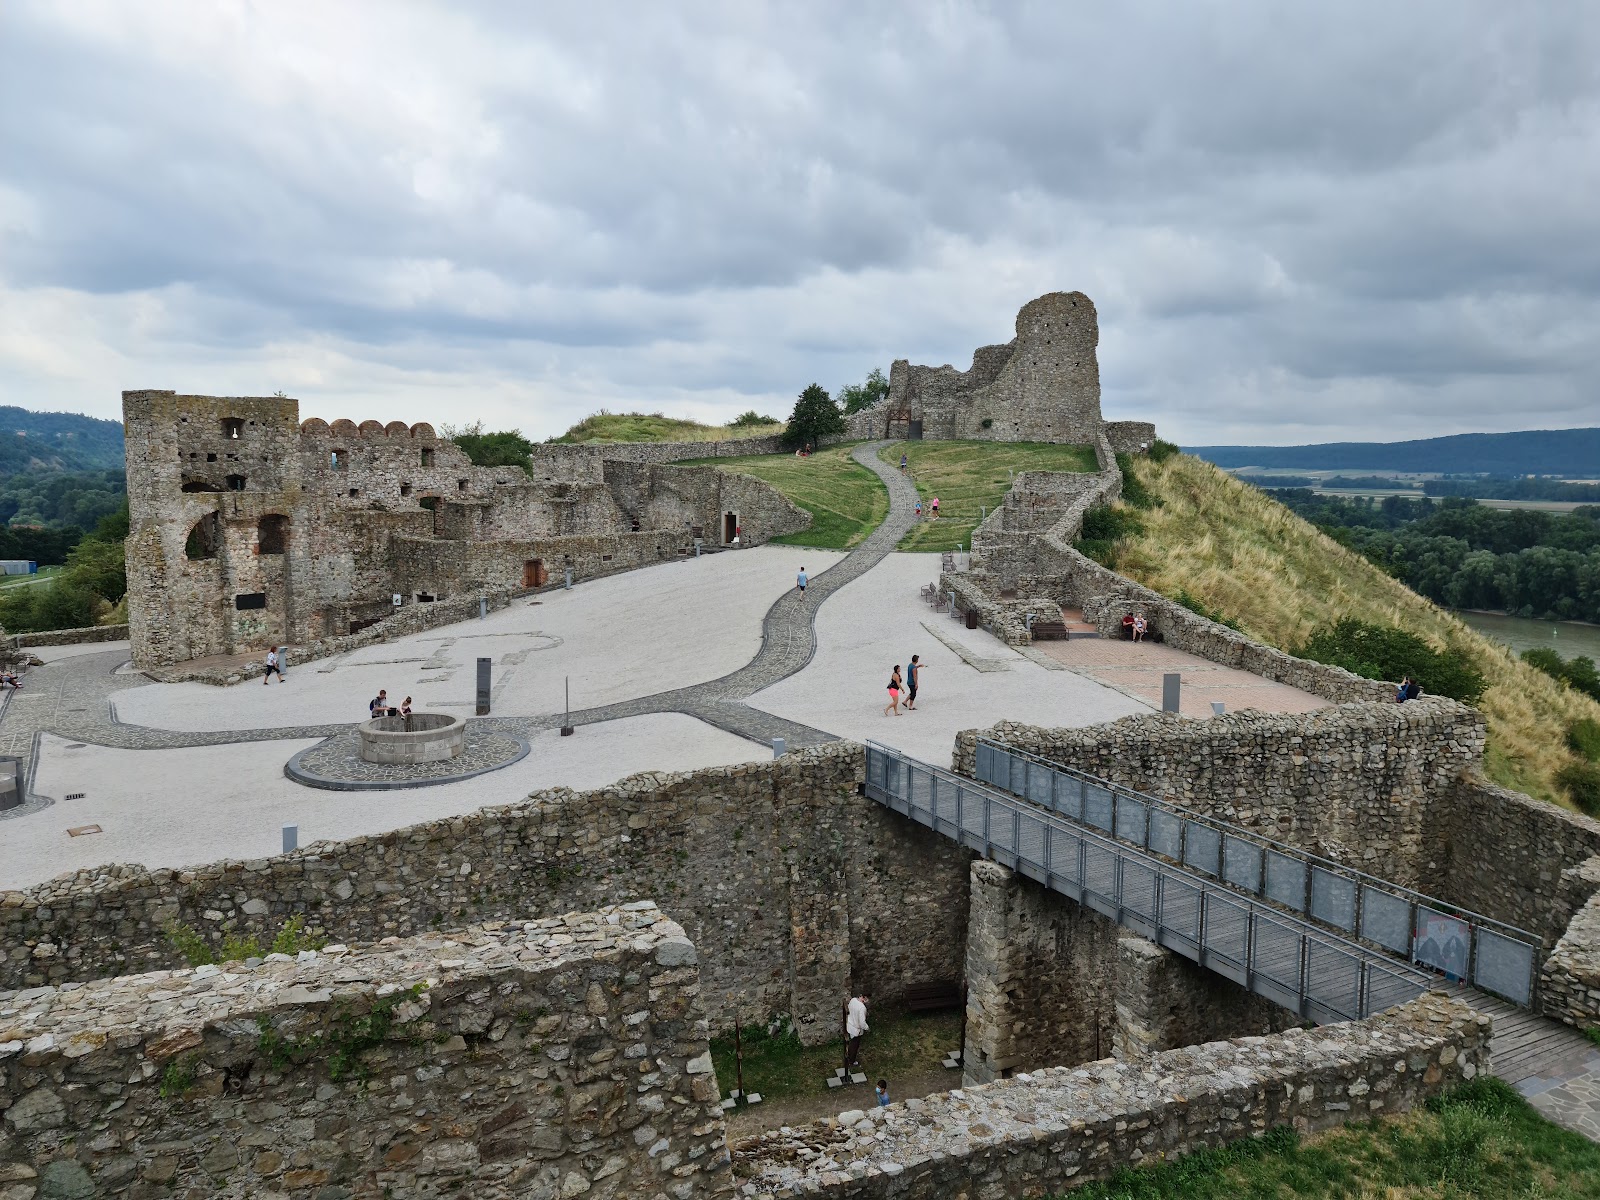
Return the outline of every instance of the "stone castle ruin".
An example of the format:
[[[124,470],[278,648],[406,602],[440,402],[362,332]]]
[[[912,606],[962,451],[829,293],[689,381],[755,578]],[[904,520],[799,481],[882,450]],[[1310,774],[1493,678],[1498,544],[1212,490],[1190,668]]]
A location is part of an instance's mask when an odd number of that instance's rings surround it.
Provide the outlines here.
[[[304,647],[354,633],[409,606],[542,586],[601,575],[727,545],[742,527],[745,544],[807,527],[809,516],[771,487],[749,476],[663,465],[666,458],[715,454],[715,446],[538,446],[532,478],[518,467],[478,467],[427,424],[300,420],[298,400],[281,397],[215,397],[139,390],[123,393],[131,535],[127,541],[130,629],[135,664],[156,667],[286,643]]]

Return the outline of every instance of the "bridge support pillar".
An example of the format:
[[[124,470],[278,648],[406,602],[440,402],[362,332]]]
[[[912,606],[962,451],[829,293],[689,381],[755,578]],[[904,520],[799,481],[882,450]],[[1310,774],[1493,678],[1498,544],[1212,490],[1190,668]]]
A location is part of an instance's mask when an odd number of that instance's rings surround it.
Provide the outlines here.
[[[1115,991],[1115,1024],[1110,1052],[1118,1059],[1130,1059],[1175,1048],[1243,1036],[1255,1036],[1281,1031],[1299,1023],[1294,1014],[1144,938],[1127,932],[1118,940]]]

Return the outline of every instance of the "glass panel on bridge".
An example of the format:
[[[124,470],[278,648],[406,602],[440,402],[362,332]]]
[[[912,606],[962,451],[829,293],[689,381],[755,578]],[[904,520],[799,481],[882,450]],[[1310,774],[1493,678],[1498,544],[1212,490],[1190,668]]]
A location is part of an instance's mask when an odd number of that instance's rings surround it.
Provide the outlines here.
[[[1112,793],[1106,789],[1091,783],[1084,786],[1084,806],[1081,819],[1087,824],[1104,831],[1110,832],[1112,828]]]
[[[1356,887],[1353,880],[1313,866],[1311,870],[1312,881],[1310,913],[1316,919],[1346,931],[1353,931],[1355,924]]]
[[[1520,1005],[1530,1003],[1535,956],[1535,947],[1480,928],[1477,932],[1477,950],[1474,966],[1474,983]]]
[[[1139,846],[1144,846],[1148,811],[1146,805],[1125,795],[1116,798],[1115,833],[1118,838]]]
[[[1266,873],[1265,893],[1268,898],[1297,912],[1304,912],[1307,875],[1307,867],[1304,862],[1269,849],[1266,853]]]
[[[1410,951],[1411,918],[1409,901],[1367,885],[1362,886],[1361,936],[1404,955]]]
[[[1028,789],[1026,794],[1030,800],[1047,807],[1051,805],[1054,772],[1040,763],[1027,762],[1027,779]]]
[[[1223,877],[1229,883],[1255,894],[1261,891],[1262,867],[1261,863],[1262,851],[1259,846],[1227,834],[1223,843]]]
[[[1175,814],[1153,807],[1150,811],[1149,847],[1152,851],[1174,860],[1181,859],[1182,819]]]
[[[1467,922],[1449,914],[1432,909],[1424,905],[1418,905],[1416,909],[1413,958],[1417,963],[1443,973],[1452,982],[1465,979],[1467,975],[1471,941],[1471,930]]]
[[[1218,875],[1221,835],[1217,830],[1193,821],[1186,821],[1184,863],[1213,876]]]

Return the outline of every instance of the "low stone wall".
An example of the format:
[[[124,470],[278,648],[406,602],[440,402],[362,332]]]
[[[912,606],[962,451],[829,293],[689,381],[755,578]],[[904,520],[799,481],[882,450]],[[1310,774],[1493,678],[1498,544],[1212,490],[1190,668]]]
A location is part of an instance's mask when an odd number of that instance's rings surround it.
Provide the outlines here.
[[[268,1195],[366,1196],[463,1194],[486,1200],[517,1197],[729,1196],[732,1187],[692,943],[651,904],[644,903],[498,928],[473,929],[261,962],[131,976],[9,996],[0,1019],[0,1106],[5,1112],[0,1158],[0,1192],[8,1199],[188,1195],[250,1200]]]
[[[1305,714],[1264,714],[1249,710],[1195,722],[1158,714],[1131,717],[1088,729],[1045,729],[1013,722],[957,734],[952,769],[973,775],[976,738],[981,734],[1062,764],[1251,829],[1406,886],[1436,885],[1445,848],[1427,836],[1425,816],[1433,797],[1479,766],[1486,726],[1480,713],[1445,698],[1429,697],[1406,704],[1346,704]]]
[[[31,987],[177,965],[181,960],[164,932],[176,922],[200,931],[215,945],[228,931],[270,939],[288,918],[301,913],[318,933],[343,941],[410,935],[472,921],[543,916],[651,897],[687,929],[701,951],[709,1014],[720,1029],[738,1013],[748,1023],[791,1012],[808,1042],[833,1036],[841,1000],[856,981],[891,1009],[908,985],[961,975],[970,852],[858,795],[865,769],[862,746],[840,742],[761,762],[675,774],[644,774],[590,793],[555,788],[518,803],[338,843],[318,842],[291,854],[177,870],[107,866],[0,895],[0,987]]]
[[[129,626],[124,623],[117,624],[15,634],[8,637],[11,648],[80,644],[125,640],[129,638]]]
[[[1156,429],[1153,423],[1138,421],[1116,421],[1105,423],[1104,428],[1105,435],[1116,452],[1133,454],[1146,453],[1157,438]]]
[[[1165,1162],[1284,1126],[1311,1133],[1351,1121],[1402,1113],[1488,1069],[1489,1018],[1444,995],[1433,994],[1363,1022],[1169,1051],[1133,1062],[1052,1069],[865,1112],[857,1110],[806,1127],[777,1130],[734,1144],[734,1174],[748,1200],[807,1197],[899,1200],[1036,1197],[1108,1177],[1129,1164]]]
[[[1567,924],[1600,887],[1600,876],[1592,877],[1578,869],[1600,851],[1600,821],[1488,782],[1476,769],[1430,795],[1426,811],[1425,838],[1441,849],[1429,891],[1537,935],[1549,951],[1567,930]]]
[[[1600,1026],[1600,895],[1593,894],[1600,888],[1600,859],[1591,859],[1573,870],[1592,895],[1579,909],[1541,969],[1540,990],[1541,1009],[1546,1015],[1583,1029]]]
[[[622,461],[663,465],[684,460],[779,453],[783,448],[781,434],[753,438],[695,442],[605,443],[585,444],[545,443],[535,446],[530,456],[536,474],[548,467],[564,472],[578,462]]]

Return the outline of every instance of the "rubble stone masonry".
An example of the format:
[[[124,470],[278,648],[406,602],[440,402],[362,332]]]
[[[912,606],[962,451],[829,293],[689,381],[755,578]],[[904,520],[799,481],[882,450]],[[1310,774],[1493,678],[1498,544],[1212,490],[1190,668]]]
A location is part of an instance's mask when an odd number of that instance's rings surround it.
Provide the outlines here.
[[[358,949],[339,946],[261,962],[159,972],[30,991],[0,999],[0,1195],[8,1199],[198,1196],[253,1200],[276,1196],[532,1198],[725,1197],[733,1190],[693,945],[654,905],[639,904],[397,940]]]

